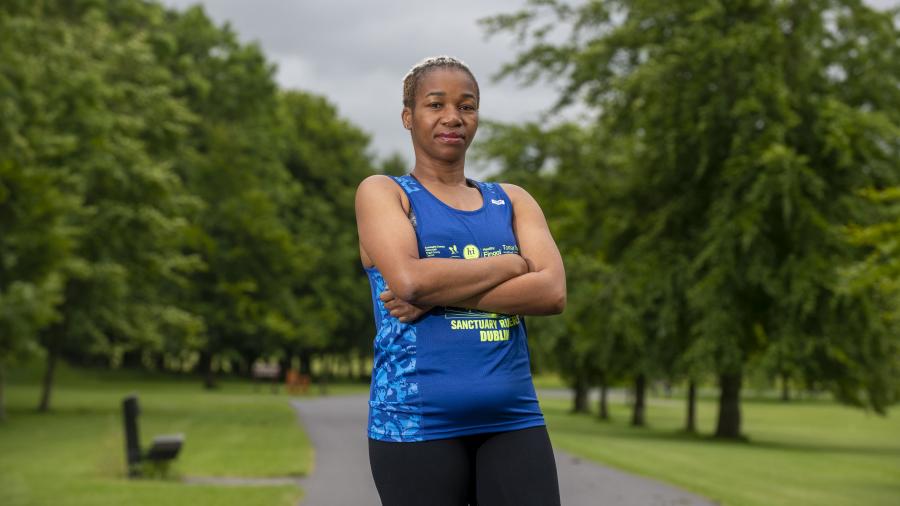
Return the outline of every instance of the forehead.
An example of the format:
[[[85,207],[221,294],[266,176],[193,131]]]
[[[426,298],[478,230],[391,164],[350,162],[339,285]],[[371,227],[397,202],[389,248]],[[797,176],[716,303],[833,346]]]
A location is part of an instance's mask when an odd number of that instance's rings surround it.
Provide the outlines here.
[[[473,95],[477,95],[477,91],[475,83],[468,73],[463,70],[454,68],[436,68],[425,73],[420,79],[418,83],[418,92],[423,96],[432,92],[444,92],[450,94],[456,94],[469,93]]]

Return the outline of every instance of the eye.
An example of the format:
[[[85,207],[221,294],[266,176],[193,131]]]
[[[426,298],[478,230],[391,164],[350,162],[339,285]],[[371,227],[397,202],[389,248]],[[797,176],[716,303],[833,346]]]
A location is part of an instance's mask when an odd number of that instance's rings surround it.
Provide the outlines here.
[[[469,104],[464,104],[466,105],[463,105],[459,108],[465,111],[475,111],[476,109],[473,105]]]
[[[440,108],[443,104],[442,104],[438,102],[432,102],[427,105],[427,107],[434,109]]]

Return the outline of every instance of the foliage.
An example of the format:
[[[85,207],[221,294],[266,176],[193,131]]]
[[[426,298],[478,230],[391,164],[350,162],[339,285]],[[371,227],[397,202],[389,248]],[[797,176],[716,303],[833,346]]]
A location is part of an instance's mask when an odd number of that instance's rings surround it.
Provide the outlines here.
[[[304,334],[310,336],[301,346],[306,348],[369,353],[372,332],[370,295],[367,280],[361,273],[355,224],[354,195],[358,183],[373,171],[372,156],[367,153],[369,137],[355,126],[340,118],[334,106],[325,99],[304,93],[292,91],[282,95],[287,124],[285,134],[287,148],[283,156],[285,165],[295,179],[303,184],[302,197],[294,203],[294,215],[298,217],[305,238],[309,241],[310,259],[315,258],[315,274],[305,281],[304,289],[309,298],[305,312],[312,328]]]
[[[807,382],[827,386],[844,401],[883,412],[897,394],[890,372],[896,365],[896,336],[886,332],[870,291],[847,293],[839,289],[836,272],[860,256],[835,230],[875,212],[858,190],[894,184],[900,179],[900,86],[898,33],[892,12],[880,13],[854,1],[733,2],[633,0],[570,4],[554,1],[534,1],[520,12],[487,19],[488,30],[515,32],[526,46],[499,75],[518,75],[530,83],[545,76],[562,84],[557,108],[578,102],[591,110],[597,163],[583,166],[577,176],[586,178],[577,200],[604,204],[579,225],[598,236],[588,251],[598,250],[626,277],[640,321],[645,356],[659,375],[667,371],[666,364],[678,364],[682,371],[713,369],[730,388],[724,390],[721,435],[738,436],[741,427],[736,397],[745,365],[775,347],[790,351],[793,363],[802,363]],[[613,221],[596,229],[589,220]]]
[[[344,120],[326,100],[301,92],[279,92],[273,78],[274,70],[257,45],[240,43],[231,28],[215,26],[199,6],[179,12],[145,0],[46,2],[6,2],[0,10],[3,62],[0,85],[4,122],[0,131],[0,248],[0,386],[4,364],[14,355],[43,346],[49,360],[41,406],[47,409],[57,356],[90,363],[101,357],[111,364],[164,366],[170,357],[182,367],[191,367],[200,351],[200,367],[211,376],[217,362],[233,361],[245,368],[258,357],[290,358],[301,350],[365,350],[363,336],[369,334],[368,292],[358,266],[351,200],[356,184],[372,171],[366,134]]]

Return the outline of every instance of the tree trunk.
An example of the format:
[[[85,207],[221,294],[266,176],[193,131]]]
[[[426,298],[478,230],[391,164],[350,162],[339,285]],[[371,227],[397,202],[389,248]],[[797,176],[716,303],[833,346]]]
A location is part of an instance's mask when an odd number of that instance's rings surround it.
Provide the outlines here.
[[[645,426],[645,401],[646,379],[645,375],[642,373],[635,378],[635,397],[633,407],[633,414],[631,424],[633,426]]]
[[[589,390],[588,382],[579,376],[576,380],[573,389],[573,402],[572,413],[585,413],[589,412],[588,402]]]
[[[300,365],[300,373],[312,377],[311,358],[311,354],[308,350],[304,350],[299,353]]]
[[[130,350],[123,353],[122,356],[120,366],[125,369],[139,369],[143,367],[140,350]]]
[[[288,355],[279,360],[280,373],[279,378],[273,381],[280,382],[284,382],[286,379],[288,371],[290,370],[292,365],[291,363],[291,359]]]
[[[203,384],[205,389],[210,390],[217,388],[213,367],[213,357],[211,352],[207,350],[201,351],[201,353],[198,365],[201,375],[203,375]]]
[[[0,361],[0,422],[6,419],[5,403],[4,390],[4,384],[5,380],[3,363]]]
[[[718,420],[715,436],[718,438],[723,438],[736,439],[741,438],[740,389],[741,389],[742,377],[741,373],[728,373],[720,375],[720,387],[721,391],[720,395]]]
[[[38,407],[38,411],[43,412],[49,411],[51,391],[58,357],[58,353],[53,348],[47,348],[47,361],[45,373],[43,380],[41,399]]]
[[[687,414],[685,427],[685,431],[691,433],[696,433],[696,384],[694,380],[690,380],[688,385],[687,408]]]
[[[781,374],[782,386],[781,399],[784,403],[790,401],[789,380],[789,376],[786,372],[782,372]]]
[[[603,420],[610,420],[608,405],[608,387],[605,381],[600,384],[599,414],[599,418]]]

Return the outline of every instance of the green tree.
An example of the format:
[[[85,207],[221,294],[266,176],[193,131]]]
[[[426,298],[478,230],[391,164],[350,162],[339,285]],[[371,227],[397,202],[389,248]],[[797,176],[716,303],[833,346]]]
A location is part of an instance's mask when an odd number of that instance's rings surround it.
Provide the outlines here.
[[[0,99],[2,109],[9,120],[0,134],[0,212],[0,259],[0,381],[0,420],[5,419],[4,379],[6,367],[17,358],[36,355],[37,349],[36,332],[59,317],[55,309],[60,302],[62,271],[70,257],[73,241],[70,230],[65,226],[65,214],[77,206],[77,202],[61,193],[53,179],[52,172],[35,167],[33,162],[43,156],[30,149],[41,147],[33,138],[24,143],[21,129],[23,116],[18,103]],[[47,129],[47,125],[32,125],[31,131],[44,140],[60,134]],[[0,95],[6,97],[14,95],[4,88],[8,81],[0,85]],[[0,41],[8,34],[0,20]],[[12,61],[13,55],[1,54],[3,61]],[[12,45],[0,43],[6,49]],[[19,149],[12,149],[12,145],[18,145]]]
[[[401,154],[396,152],[381,161],[378,168],[378,172],[384,174],[396,176],[402,176],[410,171],[410,164],[406,158]]]
[[[178,278],[193,262],[179,251],[185,223],[181,216],[191,202],[171,168],[172,151],[164,149],[192,118],[180,102],[172,98],[167,85],[170,75],[154,64],[153,52],[141,33],[119,34],[105,22],[103,10],[95,7],[45,2],[31,5],[10,4],[3,14],[7,36],[18,65],[6,67],[22,116],[19,128],[26,134],[15,137],[19,147],[35,155],[21,171],[38,170],[58,184],[56,191],[76,198],[80,207],[66,214],[65,225],[78,238],[60,279],[61,299],[55,309],[58,317],[40,330],[40,341],[48,356],[40,409],[48,409],[55,365],[60,354],[72,349],[109,349],[119,343],[158,339],[165,326],[179,327],[195,319],[179,308],[168,304],[158,291],[168,280]],[[32,128],[43,130],[48,136],[36,136]]]
[[[293,178],[302,186],[302,197],[293,204],[292,213],[309,244],[306,259],[316,272],[296,288],[296,295],[307,301],[304,312],[309,326],[302,339],[290,349],[301,357],[307,374],[311,353],[324,351],[361,356],[370,354],[372,332],[369,286],[361,268],[355,223],[354,196],[358,183],[374,172],[373,156],[368,153],[369,136],[340,116],[335,107],[325,98],[296,91],[281,94],[286,120],[284,161]],[[395,157],[386,161],[386,166],[401,167],[402,158]]]
[[[280,93],[273,80],[274,68],[255,44],[240,44],[231,28],[215,26],[198,6],[181,13],[144,0],[76,2],[8,2],[0,9],[4,63],[0,77],[4,122],[0,137],[0,219],[4,227],[0,287],[0,366],[39,337],[49,359],[41,406],[48,407],[54,368],[58,356],[82,359],[105,355],[113,364],[142,365],[149,359],[164,366],[168,356],[189,364],[196,349],[207,384],[212,384],[216,360],[248,364],[260,356],[287,358],[303,350],[368,353],[371,325],[367,287],[359,269],[352,203],[355,186],[372,171],[367,135],[341,118],[325,99],[299,92]]]
[[[867,189],[861,192],[866,198],[879,204],[879,212],[873,223],[861,226],[855,224],[847,227],[845,233],[853,243],[868,247],[868,254],[859,262],[848,267],[844,272],[848,290],[861,290],[873,288],[882,295],[887,303],[885,316],[892,319],[900,317],[896,312],[900,310],[900,238],[900,185],[881,190]]]
[[[273,80],[274,68],[255,45],[241,45],[231,29],[215,27],[198,6],[182,13],[167,11],[167,32],[160,36],[175,51],[161,55],[178,78],[177,91],[201,119],[190,134],[191,151],[177,166],[188,186],[208,204],[194,221],[193,246],[210,268],[192,278],[192,301],[207,323],[207,343],[200,358],[208,386],[212,384],[213,359],[217,355],[238,355],[248,362],[260,356],[275,355],[286,361],[299,354],[307,373],[312,350],[345,352],[368,349],[369,326],[368,291],[359,269],[352,199],[356,184],[372,171],[367,136],[338,115],[336,109],[323,98],[301,92],[279,92]]]
[[[854,379],[861,385],[880,382],[881,388],[871,390],[884,397],[875,402],[887,405],[897,401],[900,392],[900,313],[900,238],[900,185],[882,189],[866,189],[860,193],[876,204],[879,212],[868,220],[869,224],[848,226],[844,231],[851,242],[866,249],[866,255],[859,261],[846,267],[842,272],[843,290],[852,294],[870,294],[874,311],[880,318],[882,335],[877,340],[867,336],[861,348],[872,355],[886,357],[880,360],[872,360],[873,369],[854,371],[858,374]]]
[[[497,179],[521,185],[529,190],[541,204],[566,265],[569,304],[564,315],[529,320],[530,344],[537,367],[553,367],[573,390],[573,412],[588,412],[588,393],[592,387],[600,386],[600,417],[608,418],[606,395],[608,386],[624,379],[640,356],[642,337],[637,324],[638,317],[624,272],[611,265],[605,257],[611,246],[607,241],[619,223],[612,214],[615,195],[608,190],[617,183],[618,174],[611,170],[602,150],[596,149],[595,130],[568,123],[542,128],[539,124],[509,125],[487,122],[484,127],[486,135],[478,145],[477,156],[499,165],[501,169]]]
[[[280,349],[280,343],[295,336],[297,323],[302,321],[302,311],[292,292],[293,280],[312,271],[305,266],[302,244],[286,222],[287,205],[298,198],[300,190],[280,161],[279,100],[273,77],[274,69],[255,44],[241,45],[232,29],[216,27],[198,6],[182,12],[166,11],[166,23],[159,28],[157,55],[176,77],[174,91],[198,118],[187,136],[185,154],[177,160],[176,169],[189,189],[207,204],[191,221],[190,250],[202,258],[207,268],[192,275],[188,290],[188,307],[203,317],[206,327],[205,342],[201,349],[200,367],[207,387],[215,387],[214,374],[217,359],[242,356],[245,362]]]
[[[158,59],[172,72],[175,92],[198,118],[187,135],[184,152],[175,165],[190,190],[207,204],[191,221],[190,248],[209,266],[191,277],[186,304],[206,322],[205,341],[201,348],[201,366],[208,386],[213,386],[214,361],[228,357],[248,364],[259,357],[280,357],[285,364],[292,355],[308,350],[360,348],[360,326],[367,321],[367,292],[359,275],[351,195],[358,181],[372,171],[367,150],[368,137],[337,115],[337,111],[322,98],[300,92],[279,92],[273,80],[274,69],[256,45],[242,45],[229,27],[216,27],[199,6],[182,12],[166,11],[151,35]],[[131,23],[129,16],[116,15],[120,23]]]
[[[559,107],[579,101],[595,113],[611,160],[627,174],[621,234],[612,240],[629,262],[648,266],[652,279],[676,279],[675,272],[690,267],[663,304],[685,312],[669,322],[686,321],[691,335],[684,342],[685,353],[697,363],[712,363],[721,387],[717,436],[741,436],[739,401],[744,365],[776,342],[807,342],[821,381],[843,400],[885,411],[885,382],[862,371],[885,370],[877,364],[897,359],[866,352],[884,337],[867,294],[840,294],[834,281],[836,269],[858,254],[834,233],[835,227],[852,221],[868,208],[857,189],[896,183],[898,176],[898,56],[896,12],[879,13],[856,1],[743,1],[722,3],[706,0],[673,3],[654,0],[586,2],[577,6],[551,1],[536,1],[520,13],[495,17],[487,22],[489,29],[513,31],[530,44],[503,71],[531,80],[550,75],[563,82]],[[666,261],[653,261],[660,252],[666,252]]]

